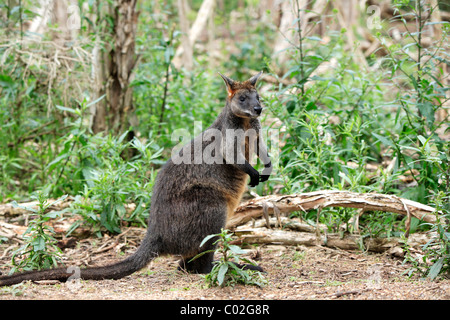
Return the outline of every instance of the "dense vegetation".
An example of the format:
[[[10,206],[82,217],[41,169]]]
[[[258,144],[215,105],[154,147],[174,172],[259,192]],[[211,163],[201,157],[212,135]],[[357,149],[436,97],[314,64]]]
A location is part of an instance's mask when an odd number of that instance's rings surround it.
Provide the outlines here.
[[[192,68],[176,67],[172,63],[181,39],[177,1],[139,1],[135,49],[138,57],[131,82],[134,125],[127,130],[94,133],[91,126],[91,107],[105,101],[105,95],[95,95],[92,74],[92,58],[96,50],[104,50],[111,41],[112,14],[92,16],[112,5],[113,1],[78,1],[81,27],[72,40],[61,45],[54,40],[59,26],[49,22],[47,32],[36,41],[25,30],[28,22],[35,18],[34,1],[0,1],[2,18],[0,33],[0,203],[22,202],[34,197],[55,199],[68,195],[75,198],[69,211],[84,218],[72,228],[89,224],[99,236],[104,232],[119,233],[124,224],[145,225],[148,205],[151,199],[153,182],[159,167],[170,155],[171,149],[180,141],[173,141],[171,133],[183,127],[193,134],[211,123],[224,104],[226,93],[218,71],[238,80],[249,78],[251,72],[263,70],[268,77],[260,83],[260,93],[266,108],[263,119],[269,134],[268,143],[276,164],[275,173],[268,182],[252,190],[260,195],[275,193],[297,193],[325,189],[335,189],[393,194],[436,207],[442,212],[437,225],[432,227],[414,219],[411,231],[434,230],[438,236],[425,248],[423,261],[412,261],[416,269],[433,276],[450,268],[450,232],[448,228],[450,209],[449,50],[448,34],[450,29],[449,21],[432,21],[432,12],[448,10],[444,1],[439,8],[426,1],[392,0],[392,17],[377,21],[376,28],[368,28],[367,23],[375,17],[364,9],[353,26],[338,26],[340,11],[326,2],[327,6],[302,30],[301,15],[313,11],[299,6],[289,27],[296,37],[282,53],[289,58],[280,61],[273,47],[280,33],[271,19],[262,19],[274,13],[257,11],[258,1],[222,1],[217,7],[211,23],[214,27],[216,40],[194,46],[194,64]],[[392,213],[376,213],[360,217],[361,236],[401,236],[405,228],[403,219]],[[354,209],[328,209],[322,211],[321,218],[335,233],[357,213]],[[380,45],[367,56],[361,56],[359,47],[367,35],[357,32],[362,28]],[[29,242],[37,253],[45,249],[45,230],[36,230]],[[203,1],[190,1],[189,21],[193,21]],[[307,220],[315,221],[316,212],[300,213]],[[128,214],[124,205],[136,202],[136,209]],[[391,31],[395,24],[401,30],[397,40]],[[40,216],[43,221],[55,217],[46,217],[42,211]],[[430,36],[430,27],[440,31]],[[293,8],[300,3],[293,0]],[[55,262],[48,258],[47,265]]]

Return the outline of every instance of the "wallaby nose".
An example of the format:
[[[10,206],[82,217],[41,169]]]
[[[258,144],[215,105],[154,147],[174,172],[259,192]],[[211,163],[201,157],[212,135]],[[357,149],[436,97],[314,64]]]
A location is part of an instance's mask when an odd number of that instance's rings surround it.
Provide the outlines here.
[[[259,115],[260,115],[262,111],[262,107],[260,106],[256,106],[255,108],[254,106],[254,111]]]

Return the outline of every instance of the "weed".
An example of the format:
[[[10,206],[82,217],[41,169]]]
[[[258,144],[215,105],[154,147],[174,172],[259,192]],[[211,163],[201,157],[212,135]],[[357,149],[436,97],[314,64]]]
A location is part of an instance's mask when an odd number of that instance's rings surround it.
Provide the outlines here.
[[[218,244],[218,248],[214,250],[205,251],[194,257],[191,261],[201,256],[206,253],[214,252],[220,257],[218,261],[213,261],[214,265],[210,273],[205,276],[205,280],[209,286],[218,286],[222,287],[227,286],[234,286],[235,284],[254,285],[261,287],[267,284],[267,281],[264,277],[261,272],[247,269],[242,269],[237,266],[241,261],[249,264],[253,264],[252,262],[241,256],[246,252],[239,247],[231,244],[232,238],[232,234],[227,230],[222,229],[221,233],[210,235],[204,238],[200,246],[200,247],[211,239],[218,237],[213,244]]]
[[[407,243],[406,239],[404,239],[405,258],[404,263],[408,262],[411,265],[407,272],[410,276],[415,272],[417,272],[423,276],[431,279],[435,279],[440,275],[447,275],[450,271],[450,231],[449,227],[450,215],[450,209],[449,205],[450,201],[450,195],[439,192],[434,199],[436,222],[437,223],[429,224],[430,229],[429,231],[433,236],[422,248],[423,254],[418,256],[412,253],[410,246]]]
[[[25,244],[15,251],[12,256],[12,265],[11,274],[19,270],[24,270],[47,269],[56,266],[61,260],[61,250],[56,245],[57,241],[53,236],[54,231],[46,222],[59,216],[62,213],[55,211],[45,213],[48,208],[57,203],[64,200],[67,196],[63,196],[55,201],[51,202],[47,201],[47,193],[43,192],[39,192],[31,197],[38,201],[38,208],[36,209],[19,205],[15,202],[11,203],[15,207],[19,207],[30,212],[32,218],[26,231],[23,236]]]

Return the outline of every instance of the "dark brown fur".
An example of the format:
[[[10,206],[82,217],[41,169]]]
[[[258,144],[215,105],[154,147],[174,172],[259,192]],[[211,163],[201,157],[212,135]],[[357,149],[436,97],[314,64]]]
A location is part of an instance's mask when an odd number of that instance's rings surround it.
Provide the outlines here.
[[[261,138],[258,136],[259,147],[264,149],[262,159],[269,171],[261,176],[248,162],[248,154],[244,164],[205,164],[175,164],[172,158],[163,166],[157,176],[154,186],[146,236],[137,251],[126,259],[111,265],[81,269],[81,279],[119,279],[145,267],[150,261],[159,255],[181,255],[180,266],[188,271],[200,273],[209,273],[212,267],[213,254],[206,254],[189,263],[191,258],[203,251],[214,249],[213,240],[208,241],[201,249],[199,245],[206,236],[219,233],[225,225],[227,216],[233,212],[238,204],[244,191],[248,174],[252,185],[267,180],[271,170],[271,164]],[[230,94],[225,107],[213,124],[201,134],[181,149],[180,154],[193,149],[196,143],[200,143],[203,151],[211,142],[201,138],[210,130],[217,130],[224,133],[226,129],[260,129],[258,117],[261,110],[256,91],[255,84],[260,74],[241,84],[222,75]],[[64,268],[28,272],[0,277],[0,286],[11,285],[27,280],[55,280],[66,281],[72,274]],[[245,103],[237,99],[243,94],[247,96]],[[224,145],[230,141],[219,141]]]

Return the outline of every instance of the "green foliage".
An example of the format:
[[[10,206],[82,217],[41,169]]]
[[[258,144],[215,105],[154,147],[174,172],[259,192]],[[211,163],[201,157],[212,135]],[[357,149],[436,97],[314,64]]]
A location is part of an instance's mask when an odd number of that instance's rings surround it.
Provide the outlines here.
[[[280,87],[266,102],[272,113],[282,121],[286,128],[282,143],[283,147],[280,154],[280,179],[284,186],[283,192],[296,193],[327,189],[336,189],[360,192],[396,192],[392,187],[398,172],[386,173],[379,181],[369,169],[370,165],[380,160],[383,156],[375,144],[372,134],[378,127],[377,118],[385,116],[374,111],[376,105],[382,97],[382,92],[377,83],[380,78],[380,74],[363,72],[350,56],[344,54],[342,38],[346,35],[340,33],[332,33],[333,38],[325,45],[318,47],[316,38],[304,38],[301,44],[307,48],[301,51],[297,47],[293,48],[293,61],[297,61],[297,65],[293,64],[283,77],[291,80],[292,84]],[[322,211],[320,220],[335,231],[339,230],[339,225],[347,223],[357,212],[351,209],[328,209]],[[329,71],[316,76],[312,74],[323,64],[337,64]],[[312,219],[309,214],[303,214],[305,218]]]
[[[442,35],[429,48],[424,48],[422,37],[427,26],[434,25],[428,20],[435,8],[422,3],[410,1],[399,1],[393,6],[397,9],[408,9],[407,13],[395,15],[394,20],[403,23],[407,31],[402,34],[405,43],[386,47],[388,54],[386,61],[389,67],[385,70],[390,76],[396,95],[390,106],[397,109],[393,122],[380,122],[381,135],[373,134],[378,140],[391,149],[392,157],[396,158],[404,171],[412,172],[416,169],[420,174],[411,174],[417,185],[407,192],[407,196],[420,202],[425,202],[432,191],[439,191],[450,192],[448,181],[449,177],[448,173],[450,141],[443,140],[439,134],[439,130],[448,130],[448,117],[439,121],[435,121],[435,116],[447,100],[446,93],[449,89],[440,79],[442,75],[442,63],[448,63],[448,55],[446,47],[450,25],[444,22],[442,26]],[[410,26],[405,25],[407,16],[416,20],[417,30],[409,30]]]
[[[424,254],[419,257],[414,255],[406,241],[404,246],[406,253],[404,262],[410,262],[410,267],[408,272],[409,276],[416,272],[427,278],[434,279],[441,275],[449,274],[450,268],[450,230],[449,226],[450,216],[450,194],[445,194],[441,192],[435,195],[434,202],[436,210],[436,224],[430,224],[430,232],[433,236],[422,248]]]
[[[371,66],[371,72],[367,72],[356,63],[353,56],[345,52],[343,40],[347,31],[329,32],[330,42],[318,46],[316,37],[308,37],[304,30],[294,28],[299,36],[299,43],[292,43],[290,64],[282,79],[289,80],[289,84],[278,86],[265,101],[272,114],[280,119],[286,128],[281,145],[279,181],[284,185],[283,192],[290,193],[313,191],[323,189],[338,189],[359,192],[391,193],[423,203],[435,203],[437,208],[448,205],[439,194],[450,195],[449,185],[450,141],[441,138],[449,130],[448,117],[436,122],[436,115],[448,99],[446,95],[449,89],[440,78],[443,74],[442,63],[448,63],[448,23],[442,22],[442,36],[426,49],[421,40],[426,26],[432,25],[428,19],[433,9],[426,4],[415,1],[402,1],[394,5],[397,10],[394,20],[403,23],[407,31],[402,34],[403,40],[397,44],[385,47],[389,54],[383,59],[373,60],[380,64]],[[405,229],[404,221],[395,214],[380,212],[362,216],[358,223],[363,237],[374,236],[400,236]],[[433,227],[414,219],[410,232],[437,227],[440,241],[439,250],[428,251],[425,260],[434,262],[427,266],[420,264],[434,276],[447,267],[446,226],[441,217],[437,225]],[[351,209],[327,209],[322,211],[319,220],[337,233],[343,225],[349,233],[348,222],[359,212]],[[392,42],[388,33],[383,31],[376,34],[381,44]],[[402,176],[412,177],[413,182],[407,186],[398,179]],[[315,223],[314,213],[300,213],[307,220]],[[416,20],[417,30],[409,30],[411,24],[405,25],[411,19]],[[319,66],[331,64],[333,68],[325,68],[325,72],[317,73]],[[387,160],[389,165],[379,166],[374,173],[373,165]]]
[[[12,257],[12,261],[13,267],[10,272],[11,274],[19,270],[25,270],[46,269],[57,266],[60,261],[61,250],[56,246],[57,240],[53,237],[54,231],[50,226],[45,224],[45,222],[60,216],[61,212],[52,211],[48,213],[44,213],[49,207],[63,200],[68,196],[63,196],[55,201],[51,202],[47,201],[47,192],[39,192],[31,198],[38,201],[38,208],[24,207],[19,205],[15,202],[11,203],[15,207],[19,207],[30,212],[30,221],[28,227],[23,236],[25,244],[16,250]]]
[[[237,284],[254,285],[261,287],[267,284],[267,281],[261,273],[262,272],[251,270],[243,270],[237,266],[241,261],[250,264],[254,264],[250,261],[242,256],[240,256],[246,252],[236,245],[231,244],[232,238],[232,234],[227,230],[222,229],[221,233],[210,235],[204,238],[200,245],[201,246],[213,238],[219,237],[213,244],[218,244],[218,249],[206,251],[201,253],[192,259],[192,261],[206,253],[215,252],[219,257],[219,261],[213,261],[214,265],[210,273],[205,276],[205,280],[209,286],[218,286],[222,287],[227,286],[233,286]]]
[[[137,50],[140,54],[140,64],[132,83],[136,113],[139,120],[139,126],[135,129],[143,136],[153,135],[158,137],[158,142],[166,151],[165,158],[170,157],[170,149],[179,142],[171,140],[171,135],[174,130],[182,128],[189,130],[193,136],[194,122],[201,122],[205,128],[211,124],[223,104],[225,93],[222,80],[217,76],[217,72],[212,72],[201,67],[202,61],[194,61],[197,65],[197,69],[192,72],[176,69],[171,62],[180,41],[180,33],[171,23],[167,23],[162,14],[153,11],[154,2],[140,3],[141,10],[149,11],[149,15],[142,17],[142,21],[138,26],[136,45]],[[177,16],[175,10],[175,4],[168,2],[163,5],[164,12],[169,16],[173,15]]]
[[[75,209],[73,214],[80,214],[84,219],[73,226],[72,230],[84,222],[94,227],[94,230],[101,231],[101,226],[114,233],[121,233],[120,225],[124,221],[135,222],[144,226],[148,214],[144,209],[150,202],[154,180],[157,174],[151,166],[160,163],[158,159],[162,151],[153,140],[144,145],[137,139],[124,143],[126,133],[118,138],[110,136],[105,137],[99,136],[92,137],[85,146],[77,150],[77,156],[81,158],[77,166],[77,171],[81,172],[84,189],[75,199],[71,209]],[[135,157],[128,161],[124,160],[121,156],[124,150],[131,147],[136,149],[138,153]],[[136,209],[128,214],[125,205],[130,202],[136,203]]]

